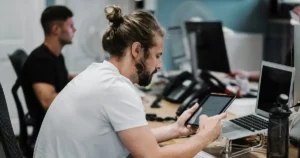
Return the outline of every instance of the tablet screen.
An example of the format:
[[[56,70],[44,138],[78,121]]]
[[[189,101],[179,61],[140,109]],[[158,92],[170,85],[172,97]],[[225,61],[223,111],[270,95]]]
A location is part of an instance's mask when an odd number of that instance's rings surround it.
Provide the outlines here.
[[[225,111],[233,100],[236,97],[232,96],[220,95],[212,94],[207,97],[201,102],[198,102],[200,107],[193,115],[188,122],[188,124],[197,125],[198,125],[199,121],[199,116],[203,114],[207,115],[209,117],[220,114],[221,113]]]

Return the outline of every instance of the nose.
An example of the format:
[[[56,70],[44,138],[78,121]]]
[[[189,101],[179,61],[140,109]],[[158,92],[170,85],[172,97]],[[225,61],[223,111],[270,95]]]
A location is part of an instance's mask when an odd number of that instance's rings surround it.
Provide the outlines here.
[[[156,69],[157,67],[158,70],[162,68],[162,62],[161,62],[157,65]]]
[[[74,27],[73,30],[74,34],[75,33],[77,29]]]

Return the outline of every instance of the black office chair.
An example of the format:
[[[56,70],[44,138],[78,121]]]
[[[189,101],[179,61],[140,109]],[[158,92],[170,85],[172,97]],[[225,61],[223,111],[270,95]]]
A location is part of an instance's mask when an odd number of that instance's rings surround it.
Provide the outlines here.
[[[19,125],[20,129],[19,142],[20,147],[24,155],[31,157],[32,155],[33,150],[32,143],[29,136],[28,135],[27,127],[32,126],[33,128],[34,122],[28,113],[25,116],[24,111],[22,105],[18,96],[18,90],[21,86],[20,78],[19,77],[23,66],[28,56],[23,50],[19,49],[10,55],[8,55],[14,69],[16,73],[17,77],[16,81],[12,88],[12,92],[17,108],[18,115],[19,119]]]
[[[9,58],[17,75],[19,77],[23,66],[25,62],[26,61],[28,56],[25,51],[21,49],[18,49],[15,51],[10,55],[8,55]]]
[[[15,138],[12,126],[10,119],[6,102],[3,90],[1,84],[0,85],[0,135],[1,141],[6,158],[23,158],[22,153],[19,147]]]

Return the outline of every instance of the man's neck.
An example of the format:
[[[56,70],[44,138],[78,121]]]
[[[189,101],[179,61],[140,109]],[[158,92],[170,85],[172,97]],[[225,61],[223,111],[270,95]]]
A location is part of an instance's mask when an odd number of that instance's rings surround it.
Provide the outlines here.
[[[111,58],[110,56],[109,62],[111,63],[119,70],[120,74],[124,76],[129,79],[132,83],[136,83],[138,79],[136,73],[136,69],[134,63],[135,62],[131,59],[125,57],[121,59],[112,56]]]
[[[51,53],[52,53],[56,56],[59,56],[61,53],[63,46],[58,40],[53,38],[54,37],[45,37],[45,39],[44,44],[50,49]]]

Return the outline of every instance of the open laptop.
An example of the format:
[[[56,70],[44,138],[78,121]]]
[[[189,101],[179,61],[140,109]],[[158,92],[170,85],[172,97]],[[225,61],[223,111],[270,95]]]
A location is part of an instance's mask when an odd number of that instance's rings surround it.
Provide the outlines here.
[[[269,62],[262,61],[261,68],[261,73],[259,81],[259,86],[257,100],[254,114],[243,116],[229,120],[224,120],[223,123],[222,136],[232,140],[244,137],[255,134],[267,132],[268,125],[269,111],[273,108],[275,103],[278,96],[283,93],[289,96],[292,96],[293,85],[294,83],[295,68]],[[291,100],[290,98],[288,103],[289,105]]]

